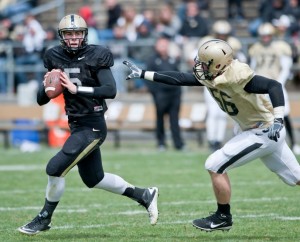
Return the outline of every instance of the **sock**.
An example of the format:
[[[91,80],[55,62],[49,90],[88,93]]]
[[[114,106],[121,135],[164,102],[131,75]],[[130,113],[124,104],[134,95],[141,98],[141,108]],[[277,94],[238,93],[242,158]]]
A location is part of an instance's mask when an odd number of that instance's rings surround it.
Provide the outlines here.
[[[220,213],[228,215],[230,215],[230,205],[228,204],[218,204],[220,203],[217,204],[218,206],[217,212]]]
[[[39,214],[41,217],[46,218],[51,218],[53,213],[59,202],[60,201],[56,202],[51,202],[46,199],[45,198],[45,202],[44,206]]]
[[[117,175],[109,173],[105,173],[105,174],[102,180],[97,184],[96,184],[94,188],[103,189],[110,192],[121,195],[124,194],[124,193],[127,188],[133,187],[135,187],[124,180],[124,179]]]
[[[122,195],[126,196],[140,203],[141,201],[142,203],[142,197],[145,190],[145,189],[140,188],[136,187],[135,188],[129,187],[127,188],[126,189]]]

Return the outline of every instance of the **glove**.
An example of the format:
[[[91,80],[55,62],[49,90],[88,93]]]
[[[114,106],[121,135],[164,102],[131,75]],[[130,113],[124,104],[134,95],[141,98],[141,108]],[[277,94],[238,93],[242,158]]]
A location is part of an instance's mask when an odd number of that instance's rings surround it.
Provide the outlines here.
[[[143,78],[144,76],[145,71],[140,69],[140,68],[135,65],[135,64],[128,61],[123,61],[123,65],[124,64],[130,69],[131,73],[127,76],[126,80],[128,80],[134,78]]]
[[[276,142],[277,142],[279,137],[280,137],[280,132],[283,127],[283,119],[281,118],[275,118],[274,121],[274,123],[269,127],[268,136],[270,139],[275,141]]]

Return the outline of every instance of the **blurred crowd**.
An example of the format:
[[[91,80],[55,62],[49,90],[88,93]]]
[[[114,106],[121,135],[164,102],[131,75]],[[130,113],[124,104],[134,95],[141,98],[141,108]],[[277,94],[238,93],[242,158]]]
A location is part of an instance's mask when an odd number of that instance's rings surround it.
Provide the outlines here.
[[[227,5],[226,19],[215,20],[211,17],[210,0],[183,0],[178,4],[174,5],[174,1],[162,1],[160,8],[153,9],[147,8],[142,10],[134,5],[123,5],[121,0],[102,0],[101,4],[106,14],[106,23],[100,28],[91,6],[85,5],[80,8],[76,14],[80,15],[86,20],[89,29],[88,36],[89,44],[103,44],[110,47],[115,57],[114,73],[119,92],[139,91],[144,92],[148,88],[142,80],[137,80],[130,82],[125,82],[126,70],[123,66],[122,62],[125,57],[133,60],[141,66],[145,66],[148,60],[153,54],[155,40],[161,37],[167,38],[171,41],[168,47],[170,56],[181,61],[180,67],[183,71],[191,68],[196,51],[204,39],[211,38],[219,38],[229,41],[236,53],[236,57],[245,62],[249,62],[248,51],[242,48],[242,44],[236,36],[235,28],[236,24],[246,24],[250,36],[260,41],[258,30],[263,23],[270,23],[275,29],[274,38],[279,38],[286,41],[291,45],[294,64],[299,63],[298,59],[300,20],[300,5],[299,0],[260,0],[257,9],[258,13],[256,19],[247,19],[245,15],[243,0],[227,0]],[[38,0],[33,1],[17,0],[1,0],[0,7],[0,93],[6,93],[8,85],[7,71],[8,67],[8,53],[7,43],[12,42],[14,63],[16,67],[14,74],[13,92],[17,92],[18,84],[27,83],[31,80],[42,80],[44,70],[31,72],[27,71],[22,71],[22,67],[27,66],[42,65],[42,59],[45,49],[58,42],[56,26],[48,26],[42,25],[37,16],[30,14],[30,10],[39,5]],[[20,14],[25,17],[20,20]]]

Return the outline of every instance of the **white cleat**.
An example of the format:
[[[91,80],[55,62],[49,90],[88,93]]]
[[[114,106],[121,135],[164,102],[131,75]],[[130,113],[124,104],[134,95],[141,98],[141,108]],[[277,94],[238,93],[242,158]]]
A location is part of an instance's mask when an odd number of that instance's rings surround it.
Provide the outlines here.
[[[148,213],[151,225],[155,225],[157,223],[159,211],[158,213],[158,206],[157,202],[159,194],[159,189],[156,187],[146,188],[142,196],[142,198],[140,202],[141,205],[145,207]]]

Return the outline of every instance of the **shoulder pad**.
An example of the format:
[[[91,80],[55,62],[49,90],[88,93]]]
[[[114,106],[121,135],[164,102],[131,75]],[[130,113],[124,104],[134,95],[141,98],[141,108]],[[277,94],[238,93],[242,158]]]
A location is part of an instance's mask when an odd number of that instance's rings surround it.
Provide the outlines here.
[[[232,87],[236,89],[243,89],[246,84],[251,80],[254,74],[254,71],[250,68],[248,64],[239,62],[238,60],[234,60],[230,65],[228,69],[224,72],[224,74],[216,78],[215,80],[217,84],[231,83]]]
[[[274,46],[277,52],[281,53],[283,55],[291,56],[292,54],[292,50],[290,45],[286,42],[282,40],[276,40],[278,41],[274,41]]]
[[[89,64],[95,67],[99,67],[97,68],[104,67],[110,67],[114,65],[114,61],[113,56],[110,50],[107,48],[103,46],[91,45],[91,53],[92,53],[89,57]]]

